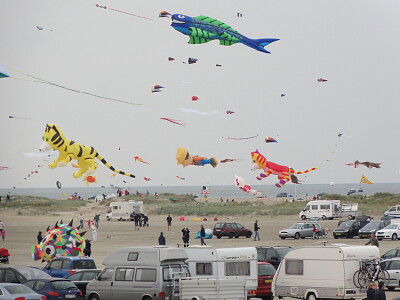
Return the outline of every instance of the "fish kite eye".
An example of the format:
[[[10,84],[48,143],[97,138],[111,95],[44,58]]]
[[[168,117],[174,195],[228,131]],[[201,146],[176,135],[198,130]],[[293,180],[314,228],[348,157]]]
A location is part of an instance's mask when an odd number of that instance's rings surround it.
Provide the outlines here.
[[[183,19],[186,18],[182,15],[178,15],[179,18]]]

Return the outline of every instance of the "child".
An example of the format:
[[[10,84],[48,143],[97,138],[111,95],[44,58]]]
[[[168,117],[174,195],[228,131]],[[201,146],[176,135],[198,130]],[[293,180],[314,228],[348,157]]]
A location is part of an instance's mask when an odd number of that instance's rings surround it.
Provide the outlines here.
[[[3,241],[5,240],[6,232],[6,231],[4,228],[1,232],[1,236]]]

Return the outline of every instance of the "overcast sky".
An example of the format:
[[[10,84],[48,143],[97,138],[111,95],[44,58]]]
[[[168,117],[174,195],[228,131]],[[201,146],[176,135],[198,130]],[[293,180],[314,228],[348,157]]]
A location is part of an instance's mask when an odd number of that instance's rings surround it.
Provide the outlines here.
[[[73,167],[52,169],[36,166],[49,164],[41,158],[28,157],[23,153],[37,153],[46,123],[56,123],[68,138],[85,145],[94,146],[105,159],[117,168],[137,175],[136,179],[121,176],[111,177],[111,171],[99,163],[96,186],[122,183],[125,179],[130,186],[173,185],[233,184],[234,173],[240,175],[251,185],[260,183],[255,178],[260,172],[251,172],[250,152],[257,149],[271,161],[289,166],[299,171],[314,167],[321,167],[316,171],[298,177],[306,183],[358,183],[362,173],[375,183],[400,182],[399,140],[398,136],[400,104],[398,100],[400,71],[400,2],[396,0],[380,1],[311,1],[254,0],[184,1],[113,0],[105,2],[45,0],[32,1],[10,0],[0,2],[0,64],[8,68],[11,78],[0,79],[0,165],[11,168],[0,172],[0,188],[53,187],[58,179],[65,186],[86,186],[82,179],[72,179]],[[219,19],[250,38],[280,38],[267,47],[271,54],[259,52],[240,43],[228,47],[220,46],[218,41],[197,45],[188,44],[189,37],[173,29],[169,18],[157,18],[160,10],[192,16],[205,15]],[[175,153],[179,146],[187,148],[190,153],[221,159],[238,158],[242,161],[211,166],[182,168],[176,164]],[[72,89],[145,105],[137,106],[102,99],[37,82],[21,73],[29,74]],[[381,162],[381,169],[354,168],[344,165],[355,160]],[[96,3],[153,19],[149,20],[95,7]],[[200,116],[182,113],[181,108],[192,109],[203,112],[220,111],[213,116]],[[163,117],[185,121],[185,127],[163,121]],[[259,134],[257,138],[245,140],[229,140],[221,137],[249,137]],[[165,86],[161,93],[150,93],[153,84]],[[133,156],[139,156],[152,165],[134,163]],[[265,136],[273,136],[279,143],[265,144]],[[273,184],[278,180],[275,176],[264,179],[263,184]],[[190,57],[198,58],[197,64],[182,64]],[[32,171],[39,171],[27,179],[23,178]],[[317,78],[326,78],[328,82],[318,83]],[[29,119],[9,119],[10,115]],[[192,96],[200,97],[198,101],[191,101]],[[227,116],[226,109],[236,112]],[[152,181],[145,182],[143,177],[150,177]]]

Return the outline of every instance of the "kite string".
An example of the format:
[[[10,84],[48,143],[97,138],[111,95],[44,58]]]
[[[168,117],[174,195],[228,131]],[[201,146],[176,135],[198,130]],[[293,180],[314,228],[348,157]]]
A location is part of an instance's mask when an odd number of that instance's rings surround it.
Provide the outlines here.
[[[111,8],[108,7],[108,9],[122,13],[130,15],[141,18],[149,20],[154,20],[146,17],[141,16],[126,12],[118,10]]]

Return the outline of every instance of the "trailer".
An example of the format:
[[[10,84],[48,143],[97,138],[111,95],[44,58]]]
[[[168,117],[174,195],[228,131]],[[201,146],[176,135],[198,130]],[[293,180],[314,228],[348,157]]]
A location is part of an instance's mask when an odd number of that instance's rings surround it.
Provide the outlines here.
[[[142,201],[128,200],[130,201],[120,202],[111,202],[110,205],[109,209],[107,211],[107,215],[106,217],[107,221],[113,220],[117,220],[122,221],[131,220],[131,215],[133,212],[138,213],[143,213],[144,211],[143,201]]]

